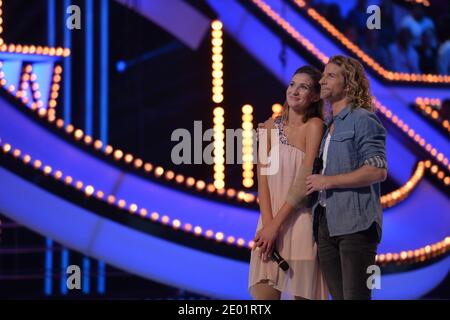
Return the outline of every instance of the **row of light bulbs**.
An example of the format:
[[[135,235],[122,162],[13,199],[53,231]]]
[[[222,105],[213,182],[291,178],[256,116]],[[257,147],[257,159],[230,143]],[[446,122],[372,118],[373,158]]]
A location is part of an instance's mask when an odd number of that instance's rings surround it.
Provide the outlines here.
[[[224,189],[225,185],[225,138],[224,115],[224,109],[219,106],[213,109],[213,119],[214,127],[213,125],[214,143],[213,141],[214,148],[213,152],[214,168],[214,184],[215,188],[220,189]]]
[[[218,20],[214,20],[211,24],[211,30],[212,58],[212,99],[214,103],[218,104],[222,103],[224,98],[223,93],[223,33],[222,29],[223,27],[222,22]]]
[[[403,186],[396,190],[385,195],[381,196],[381,203],[384,208],[388,208],[393,206],[405,199],[416,186],[417,184],[422,178],[424,174],[425,166],[424,162],[420,161],[418,164],[416,169],[413,175]]]
[[[0,85],[4,87],[9,92],[19,98],[26,106],[31,100],[33,108],[41,108],[45,105],[42,100],[42,95],[39,89],[39,85],[37,81],[37,77],[35,73],[33,73],[33,69],[31,64],[24,65],[20,81],[19,88],[16,89],[13,84],[9,85],[6,80],[4,72],[2,71],[3,63],[0,61]],[[62,67],[57,64],[54,68],[52,83],[49,100],[49,109],[50,107],[49,115],[55,118],[56,99],[58,98],[60,86],[59,83],[61,80]],[[32,97],[28,97],[27,89],[31,88]]]
[[[219,242],[224,242],[230,245],[241,247],[245,246],[250,247],[250,242],[246,243],[246,241],[242,238],[229,235],[227,236],[221,231],[216,232],[210,229],[205,230],[199,225],[194,226],[189,223],[183,223],[178,219],[169,217],[168,215],[162,215],[157,212],[149,212],[145,207],[140,207],[135,203],[129,203],[124,199],[118,199],[114,194],[107,194],[101,190],[97,190],[91,185],[65,174],[60,170],[56,170],[50,166],[44,164],[41,160],[32,158],[29,154],[24,154],[20,149],[15,149],[8,143],[2,143],[2,152],[11,154],[15,158],[22,161],[25,164],[31,166],[35,169],[41,171],[44,175],[53,177],[56,180],[61,181],[83,193],[88,197],[94,197],[109,204],[117,207],[123,210],[127,210],[131,214],[135,214],[147,219],[166,225],[171,225],[173,229],[177,229],[210,239],[214,239]]]
[[[33,54],[53,56],[62,57],[67,57],[71,54],[70,49],[61,47],[36,46],[34,45],[9,44],[5,44],[5,43],[2,37],[3,29],[3,1],[0,0],[0,51],[3,52],[15,53],[28,54]]]
[[[446,170],[450,172],[450,166],[448,158],[444,156],[444,154],[440,152],[429,143],[422,137],[411,128],[402,120],[390,110],[379,102],[378,100],[374,98],[374,103],[377,109],[388,119],[392,122],[413,140],[417,144],[440,163],[445,166]]]
[[[112,194],[108,195],[101,190],[97,190],[92,186],[63,173],[61,170],[54,170],[51,166],[45,165],[40,159],[34,159],[28,154],[24,154],[20,149],[15,149],[8,143],[4,143],[0,140],[2,147],[2,151],[7,154],[11,154],[15,158],[30,166],[48,176],[52,176],[55,180],[63,182],[79,191],[84,193],[86,197],[94,197],[111,205],[113,205],[123,210],[127,210],[129,214],[138,215],[143,218],[149,219],[167,226],[171,225],[173,229],[180,230],[209,239],[214,239],[219,242],[224,242],[231,246],[253,248],[254,244],[253,240],[246,242],[242,237],[226,236],[222,231],[215,232],[210,229],[205,230],[199,225],[194,226],[189,223],[183,223],[178,219],[172,219],[167,215],[163,215],[154,211],[150,213],[146,208],[140,207],[135,203],[129,203],[124,199],[118,199]],[[419,249],[406,251],[402,251],[399,253],[390,253],[380,254],[375,257],[378,264],[384,265],[391,262],[399,263],[408,263],[426,260],[446,253],[450,248],[450,237],[446,237],[445,239],[437,243],[429,245]]]
[[[213,139],[214,150],[213,148],[214,171],[213,175],[214,179],[214,187],[218,189],[224,189],[225,185],[225,143],[224,110],[219,104],[222,103],[224,98],[223,93],[223,32],[222,30],[223,26],[222,22],[218,20],[214,20],[211,24],[212,64],[212,100],[215,105],[213,112],[213,128],[214,132]]]
[[[409,264],[414,263],[421,262],[447,254],[450,249],[450,236],[447,236],[442,240],[436,243],[419,248],[414,250],[402,251],[399,253],[391,253],[379,254],[376,256],[376,260],[377,264],[383,266],[390,263],[401,264]]]
[[[418,109],[422,111],[422,114],[426,115],[428,118],[440,125],[448,132],[450,133],[450,124],[448,119],[440,119],[440,116],[438,111],[433,109],[432,106],[433,105],[437,106],[441,106],[441,103],[440,99],[436,99],[422,98],[418,97],[416,100],[416,105]]]
[[[324,17],[318,13],[314,8],[306,8],[306,3],[301,0],[294,0],[298,7],[304,10],[306,9],[307,14],[329,32],[330,34],[358,57],[363,60],[366,64],[385,79],[392,81],[420,82],[433,83],[450,83],[450,76],[446,75],[420,74],[415,74],[395,72],[387,70],[362,50],[345,36],[332,24]]]
[[[32,45],[28,46],[29,45],[11,44],[5,44],[1,38],[0,43],[2,43],[0,46],[0,51],[3,52],[13,53],[30,54],[44,55],[51,56],[62,57],[66,57],[70,56],[70,49],[66,48],[59,47],[37,46]]]
[[[257,203],[258,199],[254,194],[241,190],[237,190],[233,188],[217,188],[214,184],[208,183],[200,179],[196,179],[192,177],[186,177],[181,174],[177,174],[170,170],[167,170],[160,166],[155,166],[149,162],[145,162],[141,159],[129,153],[125,153],[120,149],[116,149],[109,144],[105,146],[100,139],[95,140],[90,136],[85,134],[83,130],[75,128],[72,124],[65,124],[64,120],[60,118],[55,118],[49,111],[44,108],[38,108],[36,104],[32,104],[31,110],[37,113],[40,118],[45,119],[50,123],[54,125],[59,129],[64,131],[68,135],[73,136],[76,141],[82,142],[87,146],[93,147],[97,151],[101,151],[107,156],[111,157],[116,161],[122,161],[128,165],[133,165],[135,169],[141,170],[148,174],[153,173],[156,178],[163,178],[167,181],[173,181],[177,184],[184,185],[189,188],[194,188],[200,192],[205,191],[210,194],[215,194],[226,197],[231,200],[237,200],[238,202],[253,203]],[[220,118],[216,123],[219,128],[223,125],[223,108],[218,107],[214,111],[215,117]],[[219,165],[222,168],[216,168],[219,172],[224,170],[224,159],[222,159]],[[223,138],[223,131],[222,134],[219,138]]]
[[[253,159],[253,108],[250,104],[247,104],[242,107],[242,130],[243,128],[242,137],[242,167],[243,171],[242,174],[243,178],[242,183],[245,188],[251,188],[254,184],[254,175],[253,168],[254,170]]]
[[[432,164],[430,160],[420,161],[412,177],[402,186],[398,189],[393,191],[388,194],[381,196],[381,203],[384,208],[388,208],[393,206],[397,204],[407,198],[417,185],[423,177],[425,170],[429,170],[430,174],[437,177],[439,181],[443,183],[446,188],[450,185],[450,176],[446,175],[444,171],[440,170],[436,164]]]

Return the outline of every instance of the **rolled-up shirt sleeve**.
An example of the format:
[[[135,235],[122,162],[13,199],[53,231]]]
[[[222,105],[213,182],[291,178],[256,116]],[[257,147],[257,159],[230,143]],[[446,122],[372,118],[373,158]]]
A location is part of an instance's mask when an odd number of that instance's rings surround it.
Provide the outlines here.
[[[381,122],[374,113],[371,113],[359,118],[355,125],[356,145],[358,151],[359,165],[370,165],[379,168],[383,168],[387,169],[386,150],[386,131]]]
[[[368,165],[373,166],[377,168],[380,168],[387,169],[387,161],[383,158],[379,156],[374,156],[364,161],[364,165]]]

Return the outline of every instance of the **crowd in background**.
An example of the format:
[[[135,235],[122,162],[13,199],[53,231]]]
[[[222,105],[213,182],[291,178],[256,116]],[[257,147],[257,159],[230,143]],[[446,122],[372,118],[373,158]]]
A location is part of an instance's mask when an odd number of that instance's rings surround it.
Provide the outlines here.
[[[433,1],[429,7],[425,7],[421,4],[409,4],[402,8],[407,12],[399,18],[394,12],[396,8],[391,0],[382,0],[379,5],[380,11],[381,29],[368,29],[367,20],[370,15],[366,12],[368,4],[366,0],[358,0],[353,8],[344,17],[341,13],[341,9],[338,3],[326,3],[319,0],[310,1],[310,5],[326,18],[351,41],[355,43],[370,56],[387,69],[393,71],[409,73],[442,74],[446,75],[450,74],[450,1]]]

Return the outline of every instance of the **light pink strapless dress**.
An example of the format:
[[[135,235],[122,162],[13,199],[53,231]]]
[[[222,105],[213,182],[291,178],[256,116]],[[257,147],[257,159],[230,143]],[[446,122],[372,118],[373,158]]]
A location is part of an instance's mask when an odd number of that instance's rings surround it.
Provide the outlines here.
[[[290,299],[294,296],[299,296],[308,299],[328,299],[328,289],[319,267],[317,255],[317,246],[313,237],[312,217],[311,209],[302,208],[287,218],[279,232],[276,247],[281,256],[289,263],[290,269],[286,271],[281,270],[275,261],[262,262],[257,250],[251,252],[251,256],[249,276],[249,292],[254,298],[253,285],[265,280],[270,285],[283,293],[282,298]],[[279,118],[274,122],[279,134],[279,167],[276,174],[267,175],[273,216],[275,216],[284,203],[289,189],[298,174],[304,158],[304,152],[288,143],[281,124],[281,119]],[[257,227],[257,231],[262,228],[262,221],[260,216]]]

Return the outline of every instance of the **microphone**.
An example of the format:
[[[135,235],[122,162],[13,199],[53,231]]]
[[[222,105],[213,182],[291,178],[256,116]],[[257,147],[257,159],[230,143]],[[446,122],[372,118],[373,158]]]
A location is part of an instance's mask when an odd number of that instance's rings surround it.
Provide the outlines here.
[[[278,264],[278,265],[283,271],[287,271],[290,268],[288,263],[283,259],[277,250],[273,250],[272,255],[273,260],[275,260]]]

